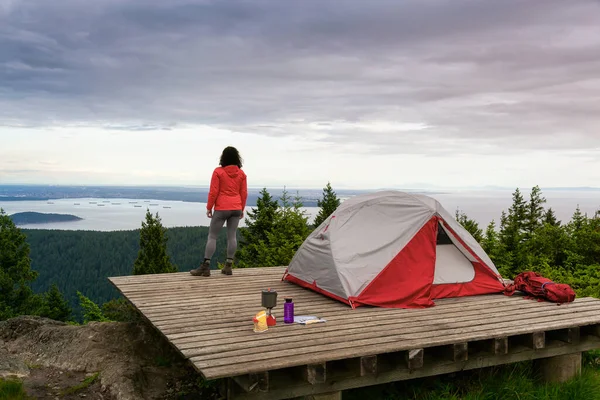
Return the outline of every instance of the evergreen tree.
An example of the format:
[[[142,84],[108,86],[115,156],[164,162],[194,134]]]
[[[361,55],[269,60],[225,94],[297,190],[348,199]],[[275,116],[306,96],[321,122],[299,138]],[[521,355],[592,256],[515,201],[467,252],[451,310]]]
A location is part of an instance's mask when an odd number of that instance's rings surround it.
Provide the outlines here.
[[[526,222],[527,220],[527,205],[518,187],[513,194],[513,203],[509,209],[508,215],[503,210],[501,218],[501,224],[499,237],[503,249],[506,253],[504,256],[506,268],[502,272],[510,277],[527,267],[527,252],[524,246]]]
[[[545,204],[546,200],[543,196],[542,198],[540,187],[536,185],[532,190],[530,194],[530,199],[527,205],[526,214],[525,226],[526,238],[531,238],[535,230],[542,226],[544,214],[545,214],[543,205]]]
[[[337,195],[333,190],[329,181],[326,186],[323,190],[323,195],[322,199],[318,200],[317,204],[320,209],[318,213],[313,222],[313,227],[318,227],[324,221],[340,206],[341,202]]]
[[[484,236],[481,242],[482,247],[487,254],[491,255],[498,246],[499,242],[498,234],[495,228],[495,222],[493,219],[486,228]]]
[[[544,224],[548,224],[552,226],[561,226],[561,221],[558,221],[553,209],[550,207],[544,214],[543,220]]]
[[[64,296],[55,283],[54,282],[44,296],[44,304],[39,316],[50,318],[59,321],[69,321],[71,318],[72,310]]]
[[[261,266],[258,260],[258,248],[261,242],[268,242],[268,233],[272,231],[274,226],[277,212],[279,205],[277,200],[272,197],[265,187],[263,188],[257,200],[257,207],[247,211],[246,226],[239,229],[242,238],[236,255],[238,267],[257,267]]]
[[[97,321],[102,322],[108,321],[97,304],[82,294],[81,292],[77,291],[77,295],[80,300],[80,306],[83,311],[83,322],[86,323],[93,321]]]
[[[5,213],[3,209],[0,210],[0,320],[4,320],[18,315],[34,313],[32,302],[34,296],[29,284],[36,279],[37,273],[31,269],[31,261],[29,255],[30,250],[29,245],[26,241],[26,236],[18,229],[9,216]]]
[[[166,228],[163,227],[158,212],[154,217],[147,208],[146,216],[146,220],[142,222],[142,227],[140,231],[140,247],[137,258],[134,263],[133,275],[167,273],[176,272],[177,268],[171,263],[170,258],[167,252],[167,243]]]
[[[578,204],[570,222],[570,228],[573,233],[575,233],[582,229],[587,219],[587,215],[584,215],[581,211],[579,204]]]
[[[480,243],[482,242],[483,238],[483,232],[480,228],[478,224],[475,220],[471,219],[463,212],[461,212],[457,208],[455,215],[456,220]]]
[[[267,233],[267,240],[261,240],[257,247],[257,263],[261,266],[283,266],[288,265],[295,253],[310,233],[310,228],[308,225],[308,217],[302,207],[304,206],[298,193],[293,200],[292,200],[285,188],[280,199],[281,203],[281,207],[277,210],[273,227],[271,231]]]

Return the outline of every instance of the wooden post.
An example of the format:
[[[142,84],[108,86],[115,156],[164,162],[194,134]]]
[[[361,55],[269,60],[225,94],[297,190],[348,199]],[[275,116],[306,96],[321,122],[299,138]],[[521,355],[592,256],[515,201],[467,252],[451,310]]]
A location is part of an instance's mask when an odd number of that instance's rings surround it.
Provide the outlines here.
[[[456,343],[452,345],[452,360],[456,362],[463,361],[467,361],[468,359],[468,342],[464,342],[462,343]]]
[[[326,393],[322,394],[318,394],[306,396],[305,395],[304,400],[342,400],[342,391],[338,391],[336,392]]]
[[[537,350],[545,348],[545,334],[545,331],[535,332],[527,336],[527,346],[535,350]]]
[[[503,355],[508,354],[509,346],[508,337],[500,337],[502,338],[497,338],[493,340],[493,345],[492,354],[497,355]]]
[[[373,355],[371,356],[366,356],[360,357],[360,376],[375,375],[377,374],[377,355]]]
[[[564,329],[556,331],[547,332],[548,339],[552,340],[553,339],[562,341],[567,343],[574,344],[579,343],[580,337],[580,327],[573,327],[571,328]]]
[[[265,392],[269,390],[269,374],[267,370],[263,372],[250,374],[249,377],[249,392],[256,391]]]
[[[564,355],[536,360],[536,365],[540,370],[542,379],[546,382],[553,383],[561,383],[570,380],[581,373],[582,365],[582,352]]]
[[[312,385],[320,383],[324,383],[326,380],[326,363],[320,363],[316,364],[307,365],[304,371],[305,379]]]
[[[424,359],[424,349],[413,349],[406,352],[406,360],[408,369],[412,371],[416,369],[422,368],[424,363],[423,359]]]

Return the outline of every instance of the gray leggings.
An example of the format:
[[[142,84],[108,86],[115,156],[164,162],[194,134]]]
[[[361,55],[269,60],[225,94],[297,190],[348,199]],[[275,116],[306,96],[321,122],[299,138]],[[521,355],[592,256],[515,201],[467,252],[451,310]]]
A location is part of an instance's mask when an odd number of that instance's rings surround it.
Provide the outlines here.
[[[227,223],[227,258],[233,259],[237,248],[237,242],[236,233],[240,219],[242,214],[241,210],[233,210],[229,211],[221,210],[215,210],[213,214],[210,225],[208,238],[205,250],[205,259],[210,259],[213,255],[216,249],[216,243],[219,232],[226,221]]]

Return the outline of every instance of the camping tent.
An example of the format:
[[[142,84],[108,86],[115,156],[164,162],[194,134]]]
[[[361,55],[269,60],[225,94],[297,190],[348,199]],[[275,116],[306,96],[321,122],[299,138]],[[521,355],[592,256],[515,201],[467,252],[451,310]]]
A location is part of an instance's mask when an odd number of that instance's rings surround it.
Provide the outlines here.
[[[503,292],[504,282],[493,263],[479,244],[435,199],[427,196],[396,191],[383,191],[353,197],[343,202],[334,213],[310,234],[293,257],[282,279],[308,288],[346,303],[353,307],[364,305],[403,308],[420,308],[434,305],[433,299]]]

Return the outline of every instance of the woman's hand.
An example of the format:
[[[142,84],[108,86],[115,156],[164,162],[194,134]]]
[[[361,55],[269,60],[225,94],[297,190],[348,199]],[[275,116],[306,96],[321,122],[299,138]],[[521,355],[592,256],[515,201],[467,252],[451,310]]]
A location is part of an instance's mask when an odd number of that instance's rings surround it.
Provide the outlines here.
[[[242,211],[239,218],[241,219],[244,218],[244,211]]]
[[[206,216],[209,218],[212,218],[212,210],[207,210],[206,212]]]

